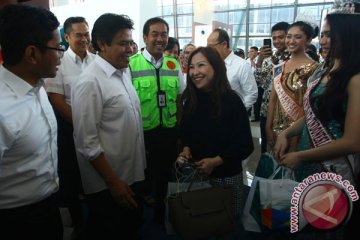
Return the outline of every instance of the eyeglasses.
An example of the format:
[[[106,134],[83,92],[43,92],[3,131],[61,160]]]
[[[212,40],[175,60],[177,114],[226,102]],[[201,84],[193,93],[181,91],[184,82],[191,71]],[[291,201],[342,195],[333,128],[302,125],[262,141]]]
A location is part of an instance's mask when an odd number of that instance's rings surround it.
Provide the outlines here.
[[[59,48],[52,47],[46,46],[38,47],[40,48],[54,50],[56,50],[60,59],[61,58],[64,56],[64,53],[66,50],[65,46],[61,45],[60,44]]]
[[[218,43],[211,44],[207,44],[208,47],[213,47],[217,45],[223,43],[221,42],[216,42]]]

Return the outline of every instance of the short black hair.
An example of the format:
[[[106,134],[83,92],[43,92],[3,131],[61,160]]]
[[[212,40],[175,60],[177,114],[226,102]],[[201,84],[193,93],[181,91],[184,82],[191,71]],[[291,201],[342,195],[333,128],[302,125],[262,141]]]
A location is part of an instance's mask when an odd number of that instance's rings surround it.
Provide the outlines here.
[[[105,41],[106,45],[111,45],[111,43],[114,37],[118,32],[119,31],[123,29],[128,29],[132,30],[134,24],[132,20],[126,15],[119,15],[111,13],[107,13],[102,15],[95,21],[93,28],[91,36],[92,36],[92,42],[94,49],[100,52],[101,50],[98,45],[98,41],[101,40]]]
[[[177,45],[179,49],[180,52],[180,45],[178,39],[171,37],[168,38],[168,43],[165,49],[166,50],[164,51],[173,49],[175,45]]]
[[[143,28],[143,35],[148,35],[150,30],[150,26],[157,23],[162,23],[166,25],[167,29],[167,33],[169,33],[169,26],[167,22],[163,19],[159,17],[153,17],[155,18],[151,18],[146,21]]]
[[[272,26],[271,31],[271,32],[278,31],[284,31],[286,34],[290,24],[286,22],[281,21],[283,22],[279,22]]]
[[[220,43],[224,41],[228,42],[227,43],[227,46],[229,49],[230,45],[230,38],[227,32],[228,31],[223,30],[225,29],[216,28],[215,30],[214,28],[214,32],[218,32],[218,36],[217,41]]]
[[[252,49],[256,51],[257,53],[258,51],[258,47],[254,46],[251,46],[250,49]]]
[[[27,5],[20,5],[9,4],[0,10],[0,42],[4,64],[11,65],[19,64],[24,54],[25,49],[30,45],[41,47],[46,46],[48,42],[53,38],[53,31],[59,27],[59,22],[53,13],[43,8]],[[46,50],[40,49],[41,52]]]
[[[71,32],[72,24],[79,23],[85,23],[88,27],[88,24],[84,17],[70,17],[66,19],[63,26],[64,29],[64,33],[69,34]]]

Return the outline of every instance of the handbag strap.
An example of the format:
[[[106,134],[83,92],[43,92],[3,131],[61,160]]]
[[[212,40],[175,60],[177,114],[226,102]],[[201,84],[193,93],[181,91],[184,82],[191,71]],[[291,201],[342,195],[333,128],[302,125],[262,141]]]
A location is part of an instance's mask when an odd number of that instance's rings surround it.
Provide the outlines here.
[[[291,170],[291,174],[289,179],[295,180],[293,179],[295,179],[294,175],[294,171],[289,168],[283,167],[285,166],[278,165],[275,169],[273,173],[270,175],[268,179],[274,179],[277,174],[281,171],[282,175],[281,174],[282,179],[284,179],[285,173],[287,170],[287,169]]]

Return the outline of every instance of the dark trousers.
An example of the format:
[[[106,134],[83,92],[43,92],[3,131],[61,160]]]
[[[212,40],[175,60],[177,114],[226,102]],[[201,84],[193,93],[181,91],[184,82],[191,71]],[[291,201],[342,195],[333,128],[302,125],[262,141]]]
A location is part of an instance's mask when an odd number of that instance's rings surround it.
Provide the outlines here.
[[[58,125],[58,166],[59,180],[60,188],[58,194],[59,196],[60,206],[68,208],[71,216],[73,226],[76,228],[81,228],[84,220],[79,194],[83,193],[81,178],[78,164],[76,154],[74,142],[73,137],[73,128],[72,124],[66,121],[55,111]]]
[[[261,142],[261,153],[262,153],[266,152],[267,148],[266,130],[265,128],[267,119],[266,117],[262,117],[261,115],[260,120],[260,126]]]
[[[63,227],[60,213],[57,205],[56,196],[53,195],[39,202],[30,205],[9,209],[0,209],[0,219],[1,239],[6,240],[21,240],[25,239],[48,240],[63,240]]]
[[[260,110],[262,101],[262,97],[264,92],[263,88],[259,87],[258,88],[258,96],[256,102],[255,101],[253,108],[254,106],[254,119],[256,120],[260,120]]]
[[[138,204],[138,208],[134,209],[128,209],[115,202],[109,190],[105,190],[97,193],[84,195],[88,206],[89,212],[87,225],[85,228],[84,239],[95,240],[105,239],[108,240],[116,240],[120,239],[133,240],[138,238],[138,231],[143,221],[143,204],[141,198],[142,187],[143,183],[137,183],[129,187],[131,187],[135,194],[135,199]]]
[[[167,187],[171,172],[171,168],[174,164],[177,154],[177,131],[175,127],[173,128],[158,128],[144,132],[146,153],[147,153],[147,168],[145,172],[146,188],[147,193],[153,193],[156,201],[155,206],[155,220],[160,223],[164,222],[165,207],[165,199],[167,192]]]

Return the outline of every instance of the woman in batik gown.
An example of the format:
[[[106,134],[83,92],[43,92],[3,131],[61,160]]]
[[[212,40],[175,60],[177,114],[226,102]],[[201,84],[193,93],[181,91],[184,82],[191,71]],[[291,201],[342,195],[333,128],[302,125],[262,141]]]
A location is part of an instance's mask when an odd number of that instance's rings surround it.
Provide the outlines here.
[[[266,126],[266,131],[268,142],[268,151],[272,151],[277,135],[282,131],[293,124],[297,120],[303,116],[303,96],[306,90],[306,85],[307,81],[319,64],[306,55],[305,51],[308,44],[310,43],[314,36],[314,30],[309,24],[302,21],[298,21],[290,25],[286,38],[286,45],[288,50],[291,54],[291,59],[278,66],[274,66],[274,78],[271,95],[269,101],[268,114]],[[297,142],[294,138],[291,144],[291,149],[294,150]]]

